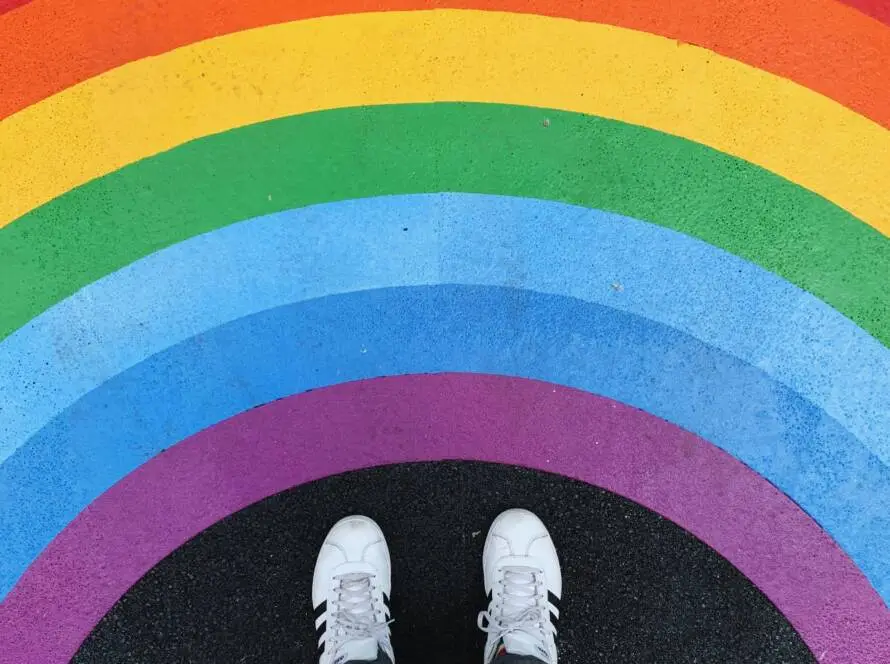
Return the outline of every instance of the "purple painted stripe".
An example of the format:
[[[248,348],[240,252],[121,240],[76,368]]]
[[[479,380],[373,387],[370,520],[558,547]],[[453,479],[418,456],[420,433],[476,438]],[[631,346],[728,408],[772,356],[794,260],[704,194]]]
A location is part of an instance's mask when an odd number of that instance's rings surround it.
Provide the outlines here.
[[[47,548],[8,596],[0,613],[6,655],[19,664],[67,662],[87,633],[125,591],[165,555],[224,516],[285,488],[340,472],[386,463],[453,458],[505,462],[551,471],[596,484],[645,505],[688,529],[731,561],[769,597],[797,629],[822,664],[876,664],[890,662],[890,612],[853,563],[816,524],[787,497],[739,461],[701,439],[642,411],[587,393],[530,380],[466,374],[403,376],[344,384],[288,398],[236,416],[191,437],[141,466],[91,504]]]

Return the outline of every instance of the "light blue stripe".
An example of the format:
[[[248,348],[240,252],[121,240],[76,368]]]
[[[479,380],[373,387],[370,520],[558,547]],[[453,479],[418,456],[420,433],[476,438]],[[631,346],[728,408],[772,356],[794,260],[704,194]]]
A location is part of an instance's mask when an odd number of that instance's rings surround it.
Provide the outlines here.
[[[249,314],[304,299],[368,288],[445,283],[502,285],[570,296],[624,310],[669,325],[758,367],[825,410],[881,460],[890,464],[890,351],[835,310],[800,289],[754,265],[688,236],[621,216],[558,203],[506,197],[462,194],[434,194],[363,199],[298,209],[240,223],[189,240],[149,256],[77,292],[0,343],[0,462],[8,457],[50,419],[100,384],[149,356],[195,334]]]

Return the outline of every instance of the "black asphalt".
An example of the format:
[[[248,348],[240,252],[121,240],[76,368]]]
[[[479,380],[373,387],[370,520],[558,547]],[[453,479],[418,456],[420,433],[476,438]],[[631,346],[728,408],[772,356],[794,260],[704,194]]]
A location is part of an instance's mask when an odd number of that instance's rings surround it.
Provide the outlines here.
[[[393,631],[397,664],[480,664],[484,635],[476,629],[476,614],[484,605],[480,557],[487,526],[501,510],[516,506],[532,509],[547,522],[561,554],[565,583],[559,641],[561,664],[813,664],[814,659],[791,626],[746,578],[714,551],[676,525],[635,504],[601,489],[558,476],[503,465],[463,462],[402,464],[350,473],[299,486],[269,498],[215,524],[163,560],[120,600],[84,643],[73,661],[79,664],[114,663],[311,664],[316,650],[310,594],[314,558],[328,528],[341,517],[356,512],[375,517],[387,534],[394,564]]]

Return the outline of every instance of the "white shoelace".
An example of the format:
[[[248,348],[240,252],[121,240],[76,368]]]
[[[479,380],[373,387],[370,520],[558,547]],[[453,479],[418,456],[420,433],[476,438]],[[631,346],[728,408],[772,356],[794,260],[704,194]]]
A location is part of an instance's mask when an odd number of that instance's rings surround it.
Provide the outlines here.
[[[511,634],[521,633],[539,642],[543,650],[547,651],[546,637],[550,634],[556,634],[556,629],[548,618],[547,594],[541,570],[527,567],[505,567],[503,570],[502,591],[495,606],[479,613],[477,625],[483,631],[494,635],[499,639]]]
[[[345,642],[357,639],[373,638],[379,642],[388,636],[388,626],[393,621],[386,621],[383,607],[378,605],[374,598],[373,589],[374,574],[364,573],[352,573],[334,577],[339,585],[336,599],[329,608],[329,622],[326,639],[332,651],[336,652]]]

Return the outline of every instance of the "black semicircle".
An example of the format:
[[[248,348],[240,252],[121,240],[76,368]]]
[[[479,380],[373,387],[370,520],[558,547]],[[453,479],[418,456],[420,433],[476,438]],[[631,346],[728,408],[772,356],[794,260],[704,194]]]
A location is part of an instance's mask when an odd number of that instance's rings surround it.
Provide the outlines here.
[[[495,515],[508,507],[525,507],[537,513],[548,524],[561,555],[565,582],[559,640],[560,664],[736,664],[813,664],[814,658],[791,625],[752,583],[715,551],[673,523],[639,505],[597,487],[556,475],[498,464],[456,461],[385,466],[342,474],[292,488],[253,505],[211,526],[168,556],[136,583],[99,623],[72,660],[76,664],[115,663],[309,664],[317,660],[310,592],[315,555],[330,525],[349,513],[365,513],[378,521],[387,535],[393,561],[393,634],[397,662],[408,664],[450,664],[480,662],[484,635],[476,629],[476,615],[484,606],[480,556],[488,526]]]

